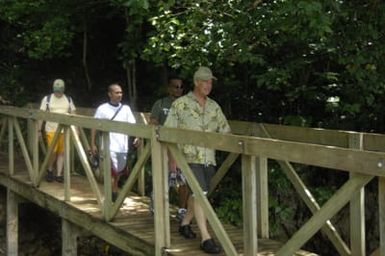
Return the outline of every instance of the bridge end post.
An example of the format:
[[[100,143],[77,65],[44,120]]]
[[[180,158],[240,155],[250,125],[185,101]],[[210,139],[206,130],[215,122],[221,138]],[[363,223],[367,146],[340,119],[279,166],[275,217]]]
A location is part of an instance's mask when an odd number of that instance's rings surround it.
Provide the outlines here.
[[[62,255],[65,256],[76,256],[77,254],[77,239],[79,236],[81,232],[80,233],[80,228],[63,218],[62,219]]]
[[[19,204],[20,200],[19,196],[12,191],[8,188],[7,191],[7,216],[6,218],[7,220],[6,239],[7,255],[12,255],[17,256],[18,254],[18,236],[19,220],[18,222]]]

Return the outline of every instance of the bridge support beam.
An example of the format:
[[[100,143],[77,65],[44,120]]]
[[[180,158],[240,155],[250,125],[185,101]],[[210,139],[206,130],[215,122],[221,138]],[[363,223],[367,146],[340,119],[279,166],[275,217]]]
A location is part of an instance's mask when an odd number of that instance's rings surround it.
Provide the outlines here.
[[[16,256],[18,255],[18,230],[19,224],[18,220],[19,204],[21,200],[19,196],[13,192],[8,188],[7,191],[7,224],[6,239],[7,255],[11,255]]]
[[[258,219],[257,214],[257,193],[256,189],[257,179],[256,157],[246,155],[242,155],[242,188],[243,192],[242,194],[243,200],[244,238],[244,255],[257,255],[258,249],[257,223]]]
[[[62,219],[62,255],[65,256],[76,256],[77,254],[77,239],[80,235],[81,231],[80,232],[80,228],[63,218]]]
[[[353,195],[350,201],[350,237],[351,251],[351,255],[364,256],[366,247],[365,242],[365,199],[365,188],[363,187]],[[349,136],[349,147],[354,148],[359,150],[363,150],[363,133],[356,133]],[[350,173],[350,178],[360,175],[354,173]]]
[[[170,229],[169,210],[168,191],[167,187],[168,167],[166,159],[167,159],[167,152],[165,146],[163,145],[157,140],[158,136],[158,131],[159,127],[154,127],[152,131],[151,148],[152,152],[152,164],[153,168],[152,170],[153,176],[154,208],[155,212],[154,219],[154,227],[156,236],[155,239],[155,256],[160,256],[164,255],[164,249],[170,247],[171,243]]]
[[[268,188],[268,159],[265,157],[258,156],[260,157],[255,157],[256,161],[256,167],[257,189],[257,215],[258,233],[260,238],[269,239],[269,211]]]
[[[379,226],[380,240],[380,244],[379,251],[378,255],[385,255],[385,178],[383,177],[379,177],[379,192],[378,190],[379,196],[378,195],[379,205]]]

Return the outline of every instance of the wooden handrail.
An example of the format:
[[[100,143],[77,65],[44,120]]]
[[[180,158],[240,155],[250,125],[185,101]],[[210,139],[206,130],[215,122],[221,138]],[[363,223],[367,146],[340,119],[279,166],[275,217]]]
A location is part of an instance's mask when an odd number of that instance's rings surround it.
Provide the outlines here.
[[[248,205],[244,210],[243,215],[247,224],[244,228],[244,248],[247,253],[256,254],[257,250],[255,226],[267,236],[268,228],[261,228],[261,222],[268,222],[264,213],[262,219],[256,218],[258,211],[265,211],[267,207],[261,207],[262,202],[267,203],[267,193],[256,193],[257,185],[251,179],[257,179],[255,161],[277,160],[314,215],[279,251],[277,255],[290,255],[301,247],[312,235],[323,227],[341,255],[350,255],[350,250],[338,234],[330,231],[334,228],[329,221],[335,213],[350,201],[374,177],[379,177],[380,182],[379,198],[384,198],[383,180],[385,175],[385,136],[380,134],[360,133],[349,131],[340,131],[312,128],[295,127],[235,121],[230,121],[233,134],[220,134],[147,125],[148,113],[134,113],[142,120],[137,124],[129,124],[115,121],[95,119],[91,117],[92,111],[85,109],[80,111],[90,115],[67,115],[43,112],[35,109],[0,106],[1,125],[0,140],[4,137],[5,130],[9,127],[10,175],[12,175],[12,169],[14,130],[26,161],[31,180],[41,181],[48,155],[38,169],[32,164],[19,123],[22,118],[34,122],[45,120],[59,123],[61,128],[72,130],[67,136],[71,137],[90,182],[95,186],[96,182],[90,169],[85,154],[86,142],[81,142],[76,129],[89,129],[94,128],[103,132],[119,132],[149,140],[133,172],[116,203],[111,206],[110,201],[104,199],[100,191],[93,190],[107,221],[113,219],[147,159],[152,154],[152,160],[156,161],[157,175],[153,175],[153,184],[165,184],[167,170],[165,148],[169,149],[184,173],[192,189],[208,218],[227,255],[238,255],[210,204],[204,196],[181,152],[176,144],[189,144],[212,148],[231,153],[213,180],[212,185],[216,186],[239,155],[242,157],[243,186],[244,205]],[[334,170],[340,170],[354,174],[322,207],[318,205],[291,166],[291,162],[328,168]],[[165,187],[156,185],[155,195],[157,215],[154,227],[164,235],[156,244],[156,255],[160,255],[162,248],[170,246],[169,231],[169,223],[163,221],[167,216],[168,206]],[[384,230],[380,230],[380,249],[385,248]],[[351,147],[352,138],[360,137],[360,147]],[[267,184],[267,177],[262,175],[258,185]],[[359,213],[360,201],[350,210]],[[384,214],[382,201],[379,213]],[[108,184],[104,194],[110,194]],[[261,205],[249,205],[256,201]],[[49,147],[47,155],[53,151]],[[257,198],[248,194],[258,194]],[[361,250],[363,245],[354,250]]]

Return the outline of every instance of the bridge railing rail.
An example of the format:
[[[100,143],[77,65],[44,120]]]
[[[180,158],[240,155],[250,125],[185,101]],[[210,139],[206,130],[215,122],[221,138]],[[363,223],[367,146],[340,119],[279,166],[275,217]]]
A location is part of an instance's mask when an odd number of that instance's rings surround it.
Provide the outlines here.
[[[39,158],[38,124],[42,119],[57,122],[65,137],[65,165],[64,174],[65,200],[71,200],[70,189],[70,173],[71,147],[75,148],[105,219],[112,220],[121,206],[125,197],[141,175],[144,164],[151,155],[152,159],[152,173],[155,207],[155,253],[160,256],[164,248],[171,247],[167,179],[167,151],[171,152],[184,174],[197,200],[201,205],[218,239],[227,255],[238,255],[236,250],[217,215],[200,188],[185,159],[179,149],[177,144],[192,144],[228,152],[228,156],[219,168],[211,183],[211,191],[219,184],[237,158],[241,157],[242,178],[244,255],[256,255],[258,249],[257,238],[269,238],[268,201],[268,159],[276,160],[301,197],[314,215],[282,246],[276,255],[291,255],[296,251],[318,231],[324,232],[333,244],[340,255],[365,255],[365,235],[364,186],[375,177],[378,177],[379,187],[379,251],[385,252],[384,224],[385,208],[384,200],[385,196],[385,135],[283,126],[233,121],[231,123],[233,134],[220,134],[178,129],[142,124],[128,124],[114,121],[94,119],[88,116],[55,114],[32,109],[1,106],[0,111],[2,122],[0,133],[0,142],[4,139],[8,129],[9,175],[14,175],[14,142],[17,141],[24,157],[30,179],[33,186],[39,186],[45,171],[48,160],[53,151],[50,146],[42,162]],[[104,171],[104,191],[99,191],[96,179],[87,160],[86,150],[87,140],[83,129],[93,129],[101,130],[103,143],[108,144],[108,133],[112,131],[142,138],[146,140],[128,179],[114,204],[111,199],[111,179],[109,171]],[[327,202],[320,206],[294,169],[292,163],[324,167],[329,169],[349,172],[349,178]],[[349,202],[350,204],[350,247],[341,237],[331,221],[332,217]],[[110,161],[103,161],[102,170],[110,170]],[[109,159],[109,153],[107,149],[103,153],[103,159]],[[25,131],[20,127],[27,127],[27,144],[24,138]],[[53,140],[57,140],[61,131],[57,131]],[[20,124],[20,120],[25,120],[27,125]]]

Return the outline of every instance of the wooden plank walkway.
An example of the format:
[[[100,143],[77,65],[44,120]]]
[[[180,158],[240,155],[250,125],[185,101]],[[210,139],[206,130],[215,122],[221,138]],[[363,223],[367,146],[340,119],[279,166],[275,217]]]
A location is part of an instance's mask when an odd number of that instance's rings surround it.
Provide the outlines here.
[[[0,153],[0,184],[10,189],[21,196],[38,205],[53,212],[61,217],[66,219],[98,237],[128,252],[128,255],[154,255],[154,245],[155,241],[154,226],[154,220],[152,215],[148,208],[149,198],[131,194],[126,198],[120,211],[113,221],[107,222],[103,219],[95,197],[92,192],[88,182],[86,178],[80,175],[71,175],[71,202],[64,202],[64,187],[62,183],[53,182],[49,183],[43,181],[39,188],[34,188],[28,180],[27,173],[23,167],[24,159],[15,160],[15,174],[12,178],[7,175],[8,169],[8,160],[6,155]],[[179,224],[173,213],[171,213],[171,228],[171,248],[168,247],[166,255],[184,256],[195,255],[206,255],[199,247],[199,243],[200,239],[198,229],[193,222],[193,228],[198,234],[197,239],[191,240],[187,240],[180,236],[178,232],[178,228]],[[242,255],[243,240],[242,238],[243,234],[241,229],[231,225],[224,225],[224,226],[239,254]],[[274,255],[278,248],[282,246],[280,243],[269,239],[260,239],[258,242],[259,255]],[[313,256],[317,254],[304,251],[299,251],[294,255],[305,256]],[[220,255],[225,255],[223,251]]]

